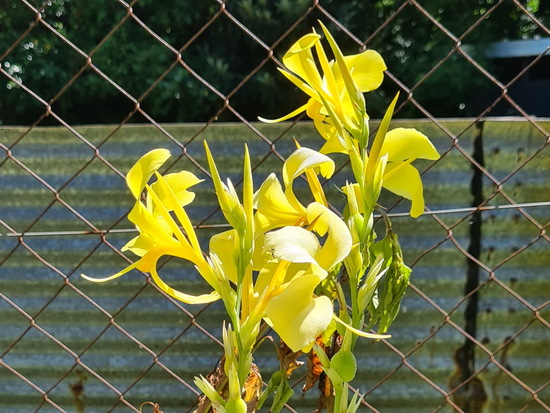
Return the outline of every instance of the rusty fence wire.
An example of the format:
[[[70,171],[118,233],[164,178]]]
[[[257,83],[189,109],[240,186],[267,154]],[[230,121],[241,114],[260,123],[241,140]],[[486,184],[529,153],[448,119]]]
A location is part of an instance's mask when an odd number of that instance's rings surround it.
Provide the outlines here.
[[[82,49],[50,18],[53,5],[70,8],[72,2],[13,0],[0,2],[3,17],[22,9],[29,19],[0,53],[0,83],[37,107],[37,116],[26,126],[0,126],[0,204],[0,411],[72,412],[139,411],[145,401],[157,402],[163,411],[193,411],[198,394],[191,377],[212,371],[220,355],[221,309],[215,305],[200,307],[185,306],[162,293],[144,274],[132,274],[108,285],[91,285],[78,274],[105,275],[131,261],[119,249],[133,234],[124,218],[131,204],[124,186],[124,174],[140,155],[157,146],[168,147],[175,156],[168,170],[190,169],[208,180],[200,142],[207,138],[226,169],[238,164],[244,142],[248,142],[258,175],[280,167],[294,136],[319,148],[311,124],[297,121],[275,126],[262,125],[243,114],[234,100],[258,74],[281,65],[280,55],[319,18],[357,50],[363,50],[385,32],[394,30],[400,15],[412,11],[449,44],[444,54],[407,84],[389,68],[384,82],[388,90],[402,92],[396,118],[407,110],[423,119],[397,119],[394,124],[414,126],[431,136],[443,157],[437,162],[423,165],[428,212],[415,222],[407,218],[405,202],[389,197],[385,200],[402,240],[408,264],[413,268],[412,282],[390,340],[360,344],[358,387],[365,395],[363,411],[541,412],[550,410],[549,314],[549,237],[547,230],[550,216],[549,161],[550,121],[537,116],[509,91],[519,87],[534,69],[543,74],[548,65],[549,40],[539,51],[523,56],[521,66],[504,80],[471,53],[468,37],[506,7],[548,41],[550,30],[536,14],[528,3],[515,0],[487,1],[487,8],[466,27],[448,29],[423,0],[379,2],[392,6],[379,28],[361,38],[343,23],[356,2],[300,1],[304,11],[272,42],[263,41],[245,22],[233,1],[212,0],[200,30],[173,45],[140,14],[140,1],[104,0],[105,8],[121,16],[92,48]],[[185,54],[220,20],[234,28],[259,51],[253,66],[229,87],[220,89],[194,68]],[[137,94],[94,62],[98,53],[129,23],[170,56],[166,67]],[[450,119],[433,114],[417,96],[453,58],[466,65],[494,92],[474,99],[479,107],[474,116]],[[54,36],[60,54],[69,53],[79,64],[63,86],[47,95],[27,85],[10,58],[37,30]],[[214,102],[209,118],[189,125],[166,123],[150,113],[150,100],[175,70],[184,71]],[[106,85],[126,103],[116,124],[80,126],[60,114],[60,102],[85,74]],[[189,211],[204,238],[222,223],[207,188],[201,196],[208,200]],[[313,411],[318,395],[314,389],[301,396],[305,372],[293,377],[296,394],[285,408],[289,411]],[[267,382],[269,372],[278,368],[267,343],[256,354]],[[195,289],[192,270],[174,283]],[[504,104],[512,117],[490,117]],[[547,72],[546,80],[542,103],[547,102],[550,90]],[[238,2],[260,10],[265,2]],[[428,45],[431,37],[414,39]],[[229,45],[231,37],[218,40]],[[345,164],[338,174],[346,175]]]

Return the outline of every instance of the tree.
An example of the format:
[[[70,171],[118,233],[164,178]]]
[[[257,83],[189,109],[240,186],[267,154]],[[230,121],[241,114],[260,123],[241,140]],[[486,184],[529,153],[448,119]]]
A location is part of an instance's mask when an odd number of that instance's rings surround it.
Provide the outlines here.
[[[297,93],[290,93],[294,87],[280,78],[273,63],[267,59],[274,44],[274,56],[280,58],[292,42],[315,26],[317,19],[328,20],[317,8],[310,13],[311,0],[237,0],[224,3],[225,13],[217,1],[166,0],[161,3],[150,0],[139,0],[129,13],[120,3],[111,1],[49,0],[41,12],[42,18],[55,32],[36,20],[36,15],[25,3],[11,2],[0,10],[0,61],[5,71],[46,102],[52,102],[52,109],[69,123],[118,123],[135,110],[135,104],[124,93],[140,99],[140,107],[157,121],[166,122],[203,121],[217,116],[222,120],[236,120],[230,111],[224,109],[224,100],[209,88],[203,81],[225,96],[230,95],[229,104],[247,119],[255,119],[258,114],[268,117],[286,113],[304,101]],[[484,20],[461,41],[471,46],[469,53],[486,68],[492,69],[483,52],[489,42],[506,38],[527,38],[546,34],[511,1],[505,1],[485,19],[495,0],[465,0],[458,2],[443,0],[421,0],[424,11],[402,0],[353,1],[323,0],[320,5],[360,40],[370,39],[366,46],[379,51],[384,57],[391,72],[406,86],[413,89],[415,99],[436,116],[470,115],[468,103],[473,91],[487,84],[485,77],[457,52],[450,53],[456,44],[425,13],[430,15],[456,37],[461,37],[479,18]],[[27,124],[35,122],[45,113],[45,106],[6,76],[0,76],[0,124]],[[380,94],[370,97],[372,108],[382,108],[399,87],[387,79]],[[540,0],[529,0],[526,7],[544,22],[550,14],[549,7],[540,5]],[[337,28],[328,24],[348,53],[359,46]],[[412,104],[400,111],[399,116],[423,116]],[[289,28],[306,15],[291,33],[279,41]],[[448,59],[430,75],[425,75],[442,59]],[[370,40],[371,35],[387,20],[391,21]],[[184,65],[176,63],[177,57],[173,50],[180,51]],[[136,113],[129,121],[137,122],[145,120]],[[52,118],[45,118],[41,124],[56,123]],[[92,66],[88,65],[86,55],[90,55]],[[75,47],[68,44],[60,36],[67,38]],[[381,116],[374,109],[371,116]],[[33,28],[23,36],[31,23]],[[196,78],[187,68],[201,77]]]

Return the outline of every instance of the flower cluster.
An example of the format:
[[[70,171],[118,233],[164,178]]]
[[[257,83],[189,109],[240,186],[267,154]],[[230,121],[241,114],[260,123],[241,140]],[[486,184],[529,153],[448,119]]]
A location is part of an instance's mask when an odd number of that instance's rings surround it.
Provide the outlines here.
[[[143,156],[127,173],[127,183],[136,202],[128,217],[140,234],[123,247],[141,258],[122,271],[104,279],[87,278],[96,281],[108,281],[135,269],[148,273],[162,290],[176,299],[189,304],[207,303],[222,299],[231,323],[223,328],[225,388],[217,388],[202,376],[195,381],[217,412],[255,412],[271,392],[275,393],[271,411],[278,411],[289,396],[286,370],[273,378],[260,398],[261,379],[254,389],[249,387],[253,373],[252,353],[266,326],[271,327],[292,352],[315,351],[333,387],[334,411],[353,413],[362,399],[356,394],[349,402],[346,383],[353,379],[356,367],[352,349],[358,336],[382,339],[396,315],[411,271],[404,265],[398,241],[386,216],[386,236],[378,240],[373,229],[373,217],[382,187],[411,200],[410,216],[417,217],[424,212],[422,183],[418,171],[410,164],[417,158],[436,160],[439,155],[427,137],[414,129],[388,129],[397,98],[392,101],[371,143],[364,93],[380,87],[386,67],[381,56],[371,49],[356,55],[344,56],[328,30],[321,25],[334,59],[328,59],[320,34],[313,32],[299,39],[283,57],[283,74],[309,97],[307,103],[284,117],[264,122],[281,122],[305,111],[326,143],[319,151],[299,146],[285,161],[280,178],[272,172],[258,188],[254,189],[249,153],[245,146],[242,193],[240,197],[230,180],[223,182],[207,143],[205,149],[219,205],[230,229],[210,238],[208,254],[203,253],[193,226],[185,209],[195,198],[191,188],[201,181],[188,171],[161,175],[158,171],[170,156],[168,150],[156,149]],[[190,261],[213,291],[197,296],[173,289],[157,273],[157,262],[166,255]],[[355,180],[341,187],[348,203],[342,215],[330,207],[319,177],[330,179],[336,168],[328,153],[345,153],[349,158]],[[293,184],[298,177],[305,177],[311,193],[311,202],[305,202],[294,193]],[[334,334],[341,338],[340,350],[330,360],[322,349]],[[365,332],[365,324],[368,329],[378,326],[378,334]],[[349,283],[349,293],[344,292],[344,285]]]

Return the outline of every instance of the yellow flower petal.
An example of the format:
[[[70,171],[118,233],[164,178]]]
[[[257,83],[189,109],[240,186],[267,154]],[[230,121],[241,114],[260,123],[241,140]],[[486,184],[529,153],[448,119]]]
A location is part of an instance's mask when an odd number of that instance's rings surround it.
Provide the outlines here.
[[[189,258],[184,254],[180,254],[182,250],[173,250],[166,248],[156,248],[148,253],[142,259],[148,262],[149,271],[154,281],[159,287],[163,291],[172,297],[180,301],[190,304],[205,304],[217,301],[220,297],[218,293],[214,291],[212,293],[199,295],[197,296],[184,293],[173,288],[163,281],[158,274],[156,267],[158,260],[165,255],[169,255],[187,259]]]
[[[341,94],[338,85],[331,67],[331,63],[329,62],[321,42],[317,42],[315,46],[319,62],[323,71],[323,84],[322,91],[325,92],[325,96],[332,106],[335,112],[342,118],[345,116],[342,110]]]
[[[314,121],[315,126],[317,130],[326,141],[326,142],[319,151],[323,154],[338,153],[342,153],[346,154],[350,151],[352,144],[351,140],[347,135],[345,139],[339,135],[335,127],[327,123],[320,124]]]
[[[173,205],[173,201],[177,201],[177,205],[182,207],[188,205],[194,200],[195,196],[193,192],[188,191],[189,188],[203,181],[203,180],[196,177],[193,173],[186,171],[180,171],[182,172],[169,174],[163,176],[165,183],[169,186],[173,193],[174,197],[166,195],[161,182],[157,181],[151,185],[152,190],[155,192],[161,201],[170,212],[178,207]]]
[[[134,263],[128,266],[119,272],[113,275],[107,277],[101,278],[96,278],[90,277],[84,274],[80,275],[86,280],[98,283],[106,282],[117,278],[127,273],[132,270],[137,268],[141,264],[140,260],[139,260]]]
[[[334,125],[332,118],[328,117],[323,105],[316,100],[310,98],[306,113],[314,122],[314,126],[322,137],[327,141],[320,151],[321,154],[338,153],[347,153],[352,144],[348,136],[342,137],[339,134],[337,129]]]
[[[264,294],[266,289],[270,284],[273,280],[273,276],[276,272],[279,266],[280,261],[272,259],[262,265],[261,269],[259,271],[258,275],[254,284],[254,291],[257,299],[263,294]],[[280,280],[279,285],[283,283],[285,280]]]
[[[237,240],[237,232],[233,229],[214,235],[210,240],[209,245],[209,249],[211,253],[215,254],[218,258],[220,260],[224,275],[230,280],[235,283],[237,282],[237,267],[236,267],[233,254],[238,246],[236,242]]]
[[[314,169],[324,177],[326,178],[330,178],[334,172],[335,168],[334,162],[331,158],[316,151],[302,146],[292,153],[285,162],[283,168],[283,181],[286,187],[297,177],[309,169]]]
[[[322,104],[318,101],[312,98],[310,98],[307,105],[306,109],[306,113],[311,119],[316,120],[324,120],[327,116],[328,115]]]
[[[261,186],[254,196],[254,205],[257,210],[255,217],[257,232],[263,233],[274,228],[289,225],[297,225],[305,214],[305,208],[299,204],[299,209],[290,203],[283,191],[280,183],[274,174],[270,174]]]
[[[400,162],[408,159],[412,161],[417,158],[433,160],[437,160],[440,156],[428,137],[415,129],[411,128],[397,128],[388,132],[385,137],[384,142],[380,151],[382,155],[388,153],[388,162]]]
[[[134,206],[128,215],[128,219],[135,224],[141,234],[147,237],[157,245],[170,245],[178,242],[172,237],[172,233],[163,217],[157,217],[153,216],[152,212],[145,207],[139,200]]]
[[[315,89],[309,84],[297,76],[292,73],[280,68],[278,70],[288,79],[296,86],[301,90],[307,95],[315,99],[319,99],[319,91]]]
[[[410,212],[410,215],[415,218],[423,214],[424,210],[424,206],[423,187],[420,175],[416,169],[412,165],[405,163],[396,164],[395,162],[387,165],[383,181],[383,186],[387,189],[394,193],[412,201]]]
[[[296,197],[294,193],[292,184],[295,178],[304,173],[310,175],[309,185],[313,195],[316,200],[326,200],[324,193],[317,179],[311,176],[311,172],[320,174],[327,179],[333,174],[335,168],[334,163],[329,157],[311,149],[305,148],[299,148],[288,157],[283,166],[283,181],[285,185],[285,195],[289,202],[295,209],[304,211],[303,207]]]
[[[158,239],[158,246],[150,250],[143,258],[146,259],[151,252],[160,248],[164,251],[169,251],[170,254],[184,259],[190,261],[195,264],[198,271],[209,284],[215,288],[217,284],[217,280],[203,255],[197,240],[193,229],[184,224],[184,228],[188,229],[185,236],[172,217],[170,213],[151,188],[147,186],[148,193],[151,197],[154,207],[158,209],[162,215],[158,218],[163,218],[170,228],[165,234],[170,236]],[[167,185],[162,176],[159,176],[159,182],[164,185],[163,189],[165,193],[175,207],[177,217],[188,218],[185,212],[177,203],[171,188]],[[190,237],[196,240],[192,243],[189,242]],[[143,229],[139,229],[143,234]],[[172,238],[173,234],[177,238]],[[146,212],[143,216],[147,216]],[[153,237],[153,241],[157,240]],[[163,253],[168,255],[168,252]],[[153,271],[151,269],[146,271]]]
[[[308,263],[317,264],[315,257],[320,249],[320,245],[316,236],[302,227],[288,226],[278,230],[270,232],[265,235],[265,243],[264,248],[273,252],[274,258],[295,263]]]
[[[141,192],[150,178],[164,163],[170,156],[170,152],[165,149],[156,149],[142,156],[130,170],[127,175],[127,184],[135,198],[139,199]]]
[[[284,289],[286,284],[306,274],[318,272],[322,278],[325,274],[318,266],[307,263],[294,263],[282,262],[276,259],[272,259],[261,268],[254,284],[254,290],[257,297],[264,293],[267,287],[275,285],[280,289]],[[273,283],[273,277],[280,277],[276,283]],[[272,291],[273,295],[277,295],[281,291]],[[281,265],[284,270],[284,273],[280,273]]]
[[[346,323],[339,318],[335,315],[333,313],[332,317],[335,321],[344,326],[345,328],[362,337],[376,339],[382,339],[391,338],[391,335],[383,334],[377,334],[365,332],[361,330],[357,329]]]
[[[176,196],[168,183],[161,174],[157,174],[158,183],[160,184],[166,197],[166,199],[170,200],[170,205],[172,209],[184,230],[187,238],[195,251],[200,251],[200,246],[195,232],[192,224],[187,214],[184,209],[179,203]]]
[[[168,230],[164,232],[168,234],[174,235],[183,248],[194,251],[196,255],[202,258],[200,247],[193,248],[186,237],[183,233],[170,213],[169,209],[167,207],[160,199],[152,188],[147,185],[146,187],[148,190],[147,192],[151,199],[154,210],[158,211],[159,216],[157,217],[157,222],[161,220],[168,225]],[[164,186],[165,191],[167,196],[171,202],[172,206],[176,209],[181,208],[176,201],[175,196],[169,186]],[[159,181],[162,185],[164,182],[163,178],[159,174]],[[170,247],[171,242],[164,246]],[[197,263],[197,259],[192,261]],[[170,241],[172,241],[172,237],[170,237]]]
[[[348,94],[356,94],[357,88],[352,78],[348,67],[345,61],[344,56],[341,51],[338,45],[330,32],[320,20],[319,23],[324,33],[332,51],[334,55],[335,59],[335,64],[333,65],[333,69],[338,68],[341,75],[340,77],[345,85],[344,89],[346,89]],[[355,96],[354,96],[352,100],[355,100]],[[336,72],[331,70],[334,74]]]
[[[265,242],[265,233],[257,230],[254,241],[254,246],[252,258],[252,271],[260,271],[272,257],[270,252],[265,250],[264,246]]]
[[[326,329],[332,319],[333,309],[331,300],[325,296],[313,298],[313,291],[320,282],[319,276],[315,274],[309,274],[300,277],[290,283],[282,293],[272,298],[268,304],[266,314],[271,325],[287,345],[295,352],[307,346],[321,333]]]
[[[127,250],[141,257],[149,250],[155,246],[155,243],[148,237],[143,235],[139,235],[126,243],[121,249],[122,252],[127,251]]]
[[[348,228],[344,221],[333,212],[323,205],[316,203],[311,203],[307,209],[308,222],[313,222],[312,227],[320,236],[324,236],[328,230],[328,235],[324,244],[316,255],[317,261],[321,267],[328,271],[335,265],[340,262],[348,255],[351,250],[352,244],[352,238]]]
[[[361,92],[367,92],[377,89],[382,83],[384,74],[383,73],[387,68],[383,59],[380,54],[372,50],[367,50],[360,54],[344,56],[344,59],[351,73],[353,79]]]
[[[310,105],[309,102],[304,105],[296,109],[288,114],[276,119],[267,119],[262,117],[258,117],[259,120],[265,123],[276,123],[284,121],[292,118],[307,110]]]
[[[311,50],[320,39],[320,35],[313,33],[309,33],[298,40],[288,51],[282,58],[284,65],[291,71],[299,76],[308,83],[315,89],[321,86],[322,81]]]

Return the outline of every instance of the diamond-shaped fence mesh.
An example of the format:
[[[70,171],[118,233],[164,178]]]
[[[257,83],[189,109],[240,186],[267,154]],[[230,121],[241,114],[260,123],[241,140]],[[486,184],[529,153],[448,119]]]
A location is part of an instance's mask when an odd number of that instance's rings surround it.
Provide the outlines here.
[[[221,306],[186,306],[163,294],[147,276],[136,271],[108,284],[91,284],[79,275],[110,275],[131,261],[119,249],[134,234],[125,218],[132,203],[123,176],[143,152],[159,147],[170,149],[174,160],[164,171],[190,170],[209,181],[201,142],[207,139],[223,172],[238,181],[243,144],[248,143],[258,180],[279,169],[297,137],[303,145],[322,146],[309,122],[264,125],[252,120],[258,115],[282,115],[263,103],[276,100],[279,88],[287,87],[275,70],[288,46],[322,19],[345,45],[347,54],[372,47],[403,62],[388,70],[382,90],[371,99],[368,111],[379,115],[396,90],[402,93],[394,124],[415,127],[430,137],[442,155],[440,161],[422,164],[427,212],[415,221],[407,217],[406,204],[388,195],[384,200],[402,242],[407,263],[413,268],[412,282],[388,341],[360,343],[358,353],[359,374],[352,384],[366,395],[361,409],[376,412],[541,412],[550,410],[549,236],[547,231],[550,214],[549,164],[550,121],[539,116],[550,95],[550,31],[541,15],[549,15],[545,1],[470,1],[462,17],[445,15],[447,9],[461,10],[447,1],[278,1],[276,7],[261,1],[135,1],[17,0],[0,3],[0,119],[24,119],[25,126],[0,126],[0,280],[0,411],[76,412],[139,411],[143,402],[155,402],[164,412],[194,410],[198,394],[192,377],[212,371],[220,358]],[[223,225],[211,187],[205,181],[189,211],[203,241]],[[476,53],[471,43],[484,41],[486,27],[494,26],[504,38],[512,36],[507,28],[519,24],[518,34],[535,42],[510,43],[507,57],[496,44],[484,44],[485,54]],[[306,373],[298,370],[292,378],[296,393],[285,408],[289,411],[312,411],[317,407],[318,390],[300,394]],[[203,290],[192,270],[172,261],[164,264],[175,275],[169,280],[189,293]],[[279,366],[268,341],[255,353],[265,381]],[[332,196],[350,173],[346,164],[324,187]],[[449,107],[467,108],[469,117],[447,118]],[[464,92],[449,72],[472,81]],[[413,53],[410,41],[426,46]],[[254,113],[256,103],[270,113]],[[456,90],[457,101],[447,101]]]

